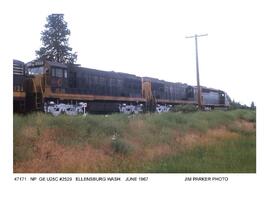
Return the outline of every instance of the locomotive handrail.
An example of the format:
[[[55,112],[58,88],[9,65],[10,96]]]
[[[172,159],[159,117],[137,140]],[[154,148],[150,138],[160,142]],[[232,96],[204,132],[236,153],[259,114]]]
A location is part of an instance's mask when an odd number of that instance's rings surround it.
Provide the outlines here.
[[[33,82],[34,92],[37,93],[37,89],[34,79],[36,78],[31,78],[32,84]]]
[[[39,80],[41,92],[42,96],[44,95],[44,90],[42,85],[42,81],[43,75]]]

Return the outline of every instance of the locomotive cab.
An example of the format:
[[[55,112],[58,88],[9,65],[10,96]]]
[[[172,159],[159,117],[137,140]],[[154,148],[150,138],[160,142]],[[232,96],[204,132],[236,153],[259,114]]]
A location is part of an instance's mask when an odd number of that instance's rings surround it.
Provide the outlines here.
[[[27,100],[26,105],[28,110],[32,110],[32,109],[36,110],[40,110],[42,109],[43,95],[45,91],[45,84],[46,86],[45,76],[47,72],[47,69],[43,61],[31,61],[26,64],[26,71],[27,75],[26,86],[26,90],[25,88]]]
[[[33,61],[26,64],[28,74],[32,81],[33,87],[32,92],[40,92],[44,93],[46,89],[47,92],[60,93],[65,93],[67,85],[67,66],[63,64],[58,63],[49,61]]]
[[[225,105],[225,93],[222,91],[220,91],[219,94],[219,104],[221,105]]]
[[[41,93],[43,94],[45,90],[46,82],[47,79],[46,78],[48,74],[48,70],[49,71],[44,61],[32,61],[26,64],[26,69],[28,76],[27,87],[26,92],[31,93]]]
[[[49,68],[48,84],[51,86],[51,91],[54,93],[66,93],[68,79],[67,66],[63,64],[58,63],[48,62]]]
[[[28,77],[26,84],[27,88],[26,87],[26,92],[28,99],[28,108],[31,109],[41,110],[44,102],[44,98],[48,95],[52,93],[65,93],[67,85],[67,66],[63,64],[47,61],[33,61],[26,64],[26,66]]]
[[[194,92],[194,88],[192,86],[188,86],[186,89],[186,99],[189,100],[194,100],[195,93]]]

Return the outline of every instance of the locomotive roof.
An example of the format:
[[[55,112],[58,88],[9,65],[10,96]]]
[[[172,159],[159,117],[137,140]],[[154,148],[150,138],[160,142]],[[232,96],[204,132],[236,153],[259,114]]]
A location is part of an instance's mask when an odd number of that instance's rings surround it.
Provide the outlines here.
[[[19,60],[13,59],[13,65],[24,65],[24,62],[23,62]]]
[[[201,86],[202,89],[204,89],[217,92],[223,92],[223,91],[219,89],[211,88],[205,86]],[[197,86],[194,86],[194,89],[197,89]]]
[[[169,83],[179,85],[187,85],[189,84],[178,82],[171,82],[163,80],[162,80],[155,78],[147,77],[143,77],[143,79],[146,79],[147,81],[147,79],[153,82],[153,81],[159,83]]]
[[[90,72],[102,74],[111,74],[112,76],[121,77],[137,78],[139,78],[138,76],[131,74],[119,72],[111,71],[97,70],[99,69],[88,68],[77,66],[71,66],[70,70],[71,69],[76,71],[77,70],[91,71]]]
[[[46,61],[49,65],[62,68],[68,68],[72,70],[78,70],[91,71],[95,73],[101,73],[110,74],[113,76],[117,77],[136,78],[142,78],[133,74],[123,73],[122,72],[108,71],[100,70],[91,68],[81,67],[81,66],[76,64],[72,65],[68,65],[56,62],[50,61]],[[141,77],[144,79],[148,79],[151,81],[159,83],[168,83],[180,85],[187,85],[189,84],[178,82],[171,82],[155,78],[147,77]],[[209,91],[223,92],[222,90],[211,88],[206,87],[204,86],[200,86],[204,89],[211,90]],[[22,61],[17,60],[13,59],[13,63],[24,64]],[[35,60],[27,63],[25,64],[27,65],[32,64],[36,62]],[[194,89],[197,89],[197,86],[193,86]],[[39,60],[38,62],[40,62]]]
[[[26,66],[29,67],[35,67],[42,66],[46,63],[51,66],[56,67],[63,68],[67,68],[67,65],[65,64],[60,63],[46,60],[45,62],[42,60],[33,60],[31,61],[26,63]]]
[[[47,61],[48,64],[55,67],[66,68],[67,68],[67,65],[65,64],[59,63],[57,62]]]

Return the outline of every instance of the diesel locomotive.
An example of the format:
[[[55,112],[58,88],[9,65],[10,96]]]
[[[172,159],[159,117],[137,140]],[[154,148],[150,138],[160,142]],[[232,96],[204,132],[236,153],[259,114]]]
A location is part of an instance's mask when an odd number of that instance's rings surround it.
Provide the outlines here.
[[[57,115],[64,113],[71,115],[88,112],[93,113],[109,113],[113,112],[136,113],[146,111],[151,111],[164,112],[169,111],[172,106],[180,104],[188,104],[197,105],[197,88],[187,84],[179,83],[174,83],[148,77],[141,77],[130,74],[111,71],[105,71],[81,67],[80,65],[70,64],[69,65],[48,61],[33,61],[26,63],[17,60],[13,60],[13,88],[14,112],[26,112],[38,110],[51,113]],[[205,87],[201,87],[202,104],[204,108],[228,107],[230,103],[228,95],[224,91]]]

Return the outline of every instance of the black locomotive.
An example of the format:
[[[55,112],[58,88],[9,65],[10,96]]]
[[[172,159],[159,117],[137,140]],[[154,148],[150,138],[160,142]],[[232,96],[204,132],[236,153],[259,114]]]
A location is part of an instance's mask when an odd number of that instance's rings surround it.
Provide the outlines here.
[[[26,77],[25,72],[25,67],[24,63],[18,60],[13,60],[13,91],[14,105],[14,109],[15,111],[19,111],[21,112],[25,110],[26,95],[24,86],[27,75]]]
[[[59,63],[48,61],[33,61],[25,64],[17,60],[13,60],[14,111],[17,112],[40,110],[57,115],[63,112],[73,115],[79,112],[107,113],[112,112],[122,112],[126,113],[148,111],[156,111],[161,112],[168,111],[173,105],[182,104],[190,104],[197,105],[197,88],[184,83],[174,83],[147,77],[139,77],[135,75],[110,71],[104,71],[93,69],[85,68],[78,65],[66,65]],[[229,106],[228,96],[224,91],[202,87],[202,103],[204,107],[225,107]]]

